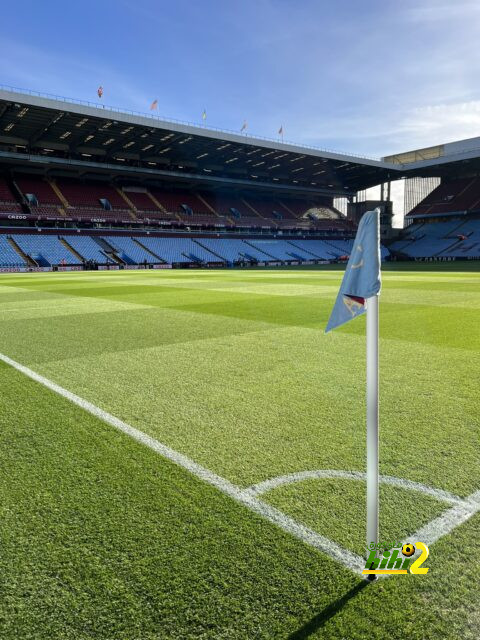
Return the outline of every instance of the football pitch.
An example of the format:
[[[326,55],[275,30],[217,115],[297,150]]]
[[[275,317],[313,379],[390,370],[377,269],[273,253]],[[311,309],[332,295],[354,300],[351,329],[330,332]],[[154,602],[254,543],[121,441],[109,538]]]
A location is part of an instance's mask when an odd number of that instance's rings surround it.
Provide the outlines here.
[[[365,551],[365,320],[364,316],[325,336],[324,331],[343,273],[337,269],[194,270],[8,274],[0,277],[0,635],[2,639],[106,640],[322,638],[369,639],[479,638],[480,634],[480,275],[473,264],[437,266],[385,267],[380,305],[380,539],[429,542],[428,575],[391,576],[368,585],[360,575]]]

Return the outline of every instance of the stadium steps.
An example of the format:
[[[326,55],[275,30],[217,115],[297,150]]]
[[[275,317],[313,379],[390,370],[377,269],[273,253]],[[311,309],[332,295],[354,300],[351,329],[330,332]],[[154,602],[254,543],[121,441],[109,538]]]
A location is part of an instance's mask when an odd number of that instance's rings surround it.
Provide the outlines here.
[[[277,205],[278,204],[290,214],[292,215],[294,219],[298,219],[299,216],[294,213],[289,207],[280,200],[277,201]]]
[[[35,267],[39,266],[37,262],[23,251],[11,236],[7,236],[7,240],[12,247],[18,254],[23,260],[25,262],[30,266]]]
[[[62,203],[65,208],[67,209],[71,208],[70,204],[69,203],[63,194],[54,180],[48,180],[47,178],[47,181],[50,185],[53,190]]]
[[[136,221],[138,220],[135,214],[136,210],[137,211],[135,206],[131,200],[128,197],[120,188],[116,187],[115,188],[116,190],[119,195],[125,202],[128,205],[129,209],[129,214],[132,219]]]
[[[281,259],[266,252],[265,250],[255,246],[255,245],[247,240],[243,239],[243,242],[252,248],[264,254],[268,257],[275,261],[282,261]]]
[[[192,253],[185,252],[181,252],[181,255],[188,259],[190,262],[194,262],[198,264],[204,264],[205,261],[201,260],[199,257]]]
[[[333,244],[328,240],[324,238],[322,238],[322,241],[326,244],[332,247],[332,249],[334,249],[336,253],[335,256],[336,258],[336,254],[342,250],[340,249]],[[346,255],[348,254],[343,254]]]
[[[196,193],[195,195],[208,209],[211,213],[217,217],[220,217],[218,213],[215,210],[200,194]]]
[[[113,247],[106,241],[103,238],[95,237],[93,238],[101,248],[102,252],[115,263],[120,265],[124,265],[127,263],[123,259],[119,257]]]
[[[28,207],[27,201],[24,195],[15,180],[13,179],[9,180],[7,177],[7,183],[10,188],[12,192],[16,197],[18,201],[21,205],[24,210],[27,205]]]
[[[477,178],[478,177],[474,177],[460,192],[455,195],[455,199],[456,199],[461,196],[468,190],[473,186],[475,185]]]
[[[167,264],[166,263],[166,261],[161,257],[150,249],[145,246],[140,240],[134,237],[131,237],[132,241],[139,245],[143,250],[150,254],[155,258],[157,259],[159,263]]]
[[[227,260],[222,256],[214,251],[210,248],[202,244],[202,242],[196,238],[192,238],[192,241],[197,244],[205,250],[212,254],[214,256],[218,258],[223,262],[227,262]]]
[[[325,256],[321,256],[317,254],[316,254],[309,250],[302,247],[297,246],[293,241],[286,241],[291,245],[295,248],[295,249],[300,250],[305,253],[310,255],[315,258],[325,260]]]
[[[251,210],[254,214],[256,216],[264,220],[267,220],[269,223],[273,221],[270,219],[268,219],[257,211],[251,204],[249,204],[247,200],[243,199],[241,199],[241,202]]]
[[[455,239],[455,241],[450,245],[444,249],[436,253],[435,253],[433,257],[440,256],[445,253],[447,253],[454,249],[465,241],[460,239]]]
[[[409,246],[415,242],[417,238],[415,237],[412,238],[408,240],[406,240],[404,244],[396,249],[393,250],[396,252],[403,252],[404,249]],[[399,242],[401,241],[396,241]]]
[[[394,242],[406,242],[402,246],[397,249],[393,250],[396,251],[403,252],[404,249],[412,244],[417,240],[420,238],[416,235],[409,239],[411,240],[405,240],[405,237],[401,240],[394,240]],[[421,222],[415,230],[415,234],[419,232],[421,228],[425,226],[425,222]],[[406,235],[408,232],[409,227],[405,227],[405,229],[403,229],[403,233]]]
[[[450,231],[445,237],[447,238],[449,237],[458,230],[465,224],[465,220],[461,220],[459,224]]]
[[[183,221],[180,216],[176,213],[172,213],[167,210],[153,194],[148,191],[147,192],[147,193],[150,198],[155,205],[165,214],[176,218],[181,222],[183,222]]]
[[[167,211],[154,195],[147,190],[146,194],[147,194],[150,199],[155,205],[159,210],[168,215]]]
[[[480,203],[480,198],[474,202],[470,208],[469,206],[470,211],[474,211]]]
[[[58,236],[60,242],[81,262],[82,262],[83,264],[84,260],[83,256],[72,247],[65,238],[66,237]]]

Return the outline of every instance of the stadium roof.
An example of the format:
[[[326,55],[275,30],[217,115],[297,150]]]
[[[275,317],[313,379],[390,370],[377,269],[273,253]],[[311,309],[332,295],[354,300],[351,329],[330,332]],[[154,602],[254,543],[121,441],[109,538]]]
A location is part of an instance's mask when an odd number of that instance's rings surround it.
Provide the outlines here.
[[[382,158],[387,162],[397,164],[402,167],[406,175],[429,176],[435,176],[440,177],[446,175],[453,176],[467,173],[480,171],[480,137],[471,138],[405,152]]]
[[[440,176],[457,172],[480,171],[480,137],[375,159],[336,152],[182,122],[163,119],[155,115],[124,111],[104,105],[85,102],[4,87],[0,89],[0,163],[10,168],[86,178],[134,179],[147,183],[169,182],[176,185],[193,186],[203,185],[218,189],[223,187],[287,192],[292,194],[340,196],[349,195],[378,184],[408,176]]]
[[[24,168],[28,165],[42,171],[61,171],[84,176],[109,173],[113,176],[124,175],[153,179],[188,180],[218,186],[235,184],[241,187],[279,189],[284,191],[336,195],[347,195],[387,180],[399,171],[398,164],[334,152],[214,129],[177,121],[164,120],[156,116],[122,111],[104,106],[0,88],[0,162]]]

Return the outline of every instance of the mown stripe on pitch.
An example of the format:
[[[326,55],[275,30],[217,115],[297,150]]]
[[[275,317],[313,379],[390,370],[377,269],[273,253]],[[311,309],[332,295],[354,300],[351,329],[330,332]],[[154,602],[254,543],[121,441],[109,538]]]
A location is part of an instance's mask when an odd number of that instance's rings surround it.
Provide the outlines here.
[[[162,443],[109,413],[5,355],[0,353],[0,360],[91,414],[122,432],[193,474],[259,515],[309,545],[321,551],[360,576],[364,566],[364,560],[356,554],[345,549],[334,542],[299,523],[279,510],[256,498],[254,494],[247,489],[243,489],[195,462],[186,456]]]

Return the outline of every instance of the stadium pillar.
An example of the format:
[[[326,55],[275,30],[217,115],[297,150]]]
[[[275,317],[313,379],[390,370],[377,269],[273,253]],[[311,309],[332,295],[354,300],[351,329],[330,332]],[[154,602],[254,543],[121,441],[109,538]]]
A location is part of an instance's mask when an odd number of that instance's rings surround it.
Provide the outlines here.
[[[370,543],[378,544],[379,512],[379,296],[373,296],[367,299],[367,325],[366,329],[367,349],[366,365],[367,389],[367,554],[368,556]]]

